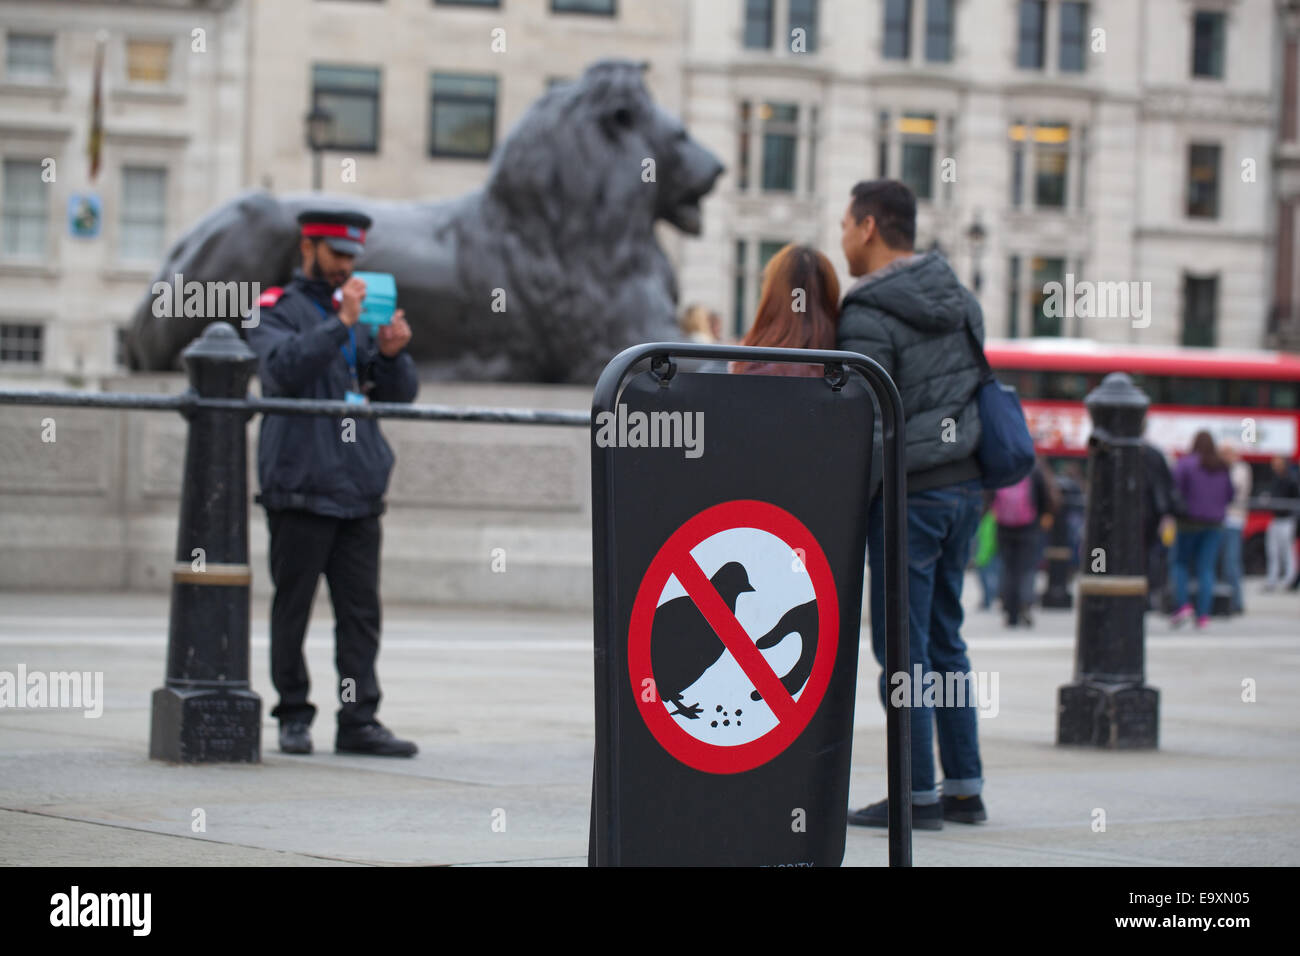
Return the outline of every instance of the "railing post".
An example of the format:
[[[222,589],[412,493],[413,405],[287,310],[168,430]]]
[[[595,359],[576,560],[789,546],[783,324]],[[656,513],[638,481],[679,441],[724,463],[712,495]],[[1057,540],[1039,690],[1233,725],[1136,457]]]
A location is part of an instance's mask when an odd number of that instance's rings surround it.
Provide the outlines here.
[[[153,695],[150,758],[178,762],[260,762],[261,700],[249,684],[250,572],[248,561],[248,504],[246,441],[247,410],[183,409],[189,423],[172,587],[166,681]],[[229,323],[214,323],[181,354],[191,385],[189,394],[207,398],[244,398],[257,359]]]
[[[1089,455],[1089,488],[1080,578],[1074,682],[1059,688],[1057,744],[1082,744],[1110,748],[1156,748],[1158,738],[1158,690],[1144,684],[1144,616],[1147,606],[1146,555],[1142,532],[1145,501],[1145,479],[1141,435],[1149,401],[1125,373],[1111,373],[1084,400],[1093,421]]]

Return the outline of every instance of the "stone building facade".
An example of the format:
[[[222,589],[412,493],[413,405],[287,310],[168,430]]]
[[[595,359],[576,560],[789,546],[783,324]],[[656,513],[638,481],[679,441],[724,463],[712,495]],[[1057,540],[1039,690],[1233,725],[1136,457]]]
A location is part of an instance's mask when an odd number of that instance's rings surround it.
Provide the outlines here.
[[[535,97],[604,55],[644,60],[652,94],[724,160],[729,170],[705,205],[705,233],[690,240],[665,227],[663,244],[679,268],[682,306],[697,301],[720,311],[734,336],[751,322],[763,262],[786,241],[811,242],[829,253],[846,283],[838,225],[853,182],[883,174],[903,178],[921,194],[920,243],[939,246],[980,293],[991,335],[1077,335],[1107,341],[1259,347],[1273,344],[1296,299],[1294,3],[1289,0],[701,0],[130,0],[2,0],[0,146],[0,380],[91,385],[122,370],[117,337],[164,248],[209,208],[247,187],[299,192],[314,185],[304,117],[316,105],[334,115],[319,169],[325,191],[397,198],[454,196],[482,183],[492,149]],[[1137,283],[1145,316],[1047,315],[1043,286],[1068,276],[1076,281]],[[102,168],[92,184],[87,166],[95,37],[105,32]],[[100,199],[103,226],[97,239],[73,234],[68,201],[88,193]],[[46,159],[56,162],[57,180],[40,180]]]
[[[686,246],[684,294],[725,312],[736,333],[751,320],[762,264],[785,241],[809,242],[826,251],[846,280],[838,227],[854,181],[885,175],[909,181],[920,197],[918,244],[944,249],[968,284],[977,277],[991,336],[1059,335],[1142,343],[1263,347],[1271,299],[1275,29],[1273,0],[1091,0],[884,0],[875,4],[848,0],[693,3],[686,61],[687,121],[733,168],[708,208],[705,237]],[[1149,325],[1140,317],[1045,314],[1043,286],[1070,274],[1076,281],[1150,283]]]

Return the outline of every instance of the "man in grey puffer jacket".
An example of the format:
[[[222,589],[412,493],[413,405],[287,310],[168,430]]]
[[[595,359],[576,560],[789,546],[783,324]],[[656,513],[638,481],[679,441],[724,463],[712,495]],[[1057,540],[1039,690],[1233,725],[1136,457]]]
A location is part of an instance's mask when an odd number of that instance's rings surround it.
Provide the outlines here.
[[[946,675],[966,675],[971,669],[960,631],[962,620],[961,593],[971,542],[982,513],[981,471],[975,455],[981,433],[976,392],[983,371],[967,327],[983,342],[983,321],[978,303],[938,252],[914,254],[916,202],[908,187],[894,180],[858,182],[842,221],[842,247],[856,283],[845,293],[838,329],[838,347],[874,358],[893,378],[902,399],[906,421],[905,450],[907,481],[910,658],[906,674],[889,681],[883,671],[885,658],[883,562],[883,510],[880,492],[881,454],[874,455],[868,534],[873,651],[882,668],[880,688],[883,703],[892,695],[911,707],[913,826],[920,829],[941,829],[944,821],[975,823],[988,819],[980,796],[983,784],[973,695],[966,694],[960,707],[943,698],[943,688],[956,686]],[[850,824],[887,827],[887,800],[850,813]],[[922,687],[915,687],[917,667],[922,675],[937,674],[940,706],[923,706]],[[936,728],[944,777],[941,802],[934,770],[934,739]],[[880,447],[880,420],[874,442]]]

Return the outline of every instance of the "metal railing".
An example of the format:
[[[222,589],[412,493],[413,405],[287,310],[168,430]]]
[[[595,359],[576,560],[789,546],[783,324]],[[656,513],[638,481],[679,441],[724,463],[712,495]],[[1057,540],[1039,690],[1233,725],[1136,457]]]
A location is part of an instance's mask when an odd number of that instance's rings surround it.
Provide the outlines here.
[[[203,410],[270,414],[313,415],[360,418],[384,418],[413,420],[590,427],[590,412],[559,409],[499,408],[480,406],[456,406],[435,404],[368,403],[361,405],[340,401],[265,397],[225,398],[202,397],[192,390],[176,395],[16,390],[0,390],[0,405],[14,405],[178,412],[182,414]]]

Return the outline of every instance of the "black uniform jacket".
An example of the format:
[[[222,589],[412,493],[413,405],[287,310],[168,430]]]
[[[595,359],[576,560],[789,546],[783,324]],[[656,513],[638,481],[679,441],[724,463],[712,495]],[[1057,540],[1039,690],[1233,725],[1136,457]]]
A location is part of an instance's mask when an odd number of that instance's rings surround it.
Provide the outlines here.
[[[395,458],[375,419],[267,414],[262,419],[258,448],[259,502],[268,509],[297,509],[345,519],[380,515]],[[273,304],[261,306],[258,324],[248,329],[248,343],[258,356],[263,396],[343,400],[353,381],[346,355],[352,350],[347,329],[335,312],[330,284],[297,273]],[[358,322],[353,328],[356,344],[356,367],[362,392],[375,402],[411,402],[419,389],[414,361],[404,350],[392,359],[381,354],[368,327]],[[274,298],[274,291],[262,297],[265,304]]]

